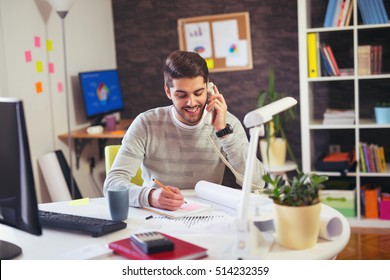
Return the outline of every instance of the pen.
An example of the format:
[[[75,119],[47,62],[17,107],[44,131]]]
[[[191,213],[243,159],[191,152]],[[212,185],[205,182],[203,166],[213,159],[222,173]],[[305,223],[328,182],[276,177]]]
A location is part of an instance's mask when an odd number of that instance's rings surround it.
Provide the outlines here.
[[[151,179],[162,188],[167,191],[173,193],[172,191],[156,179]],[[184,202],[187,204],[187,203],[185,200]]]

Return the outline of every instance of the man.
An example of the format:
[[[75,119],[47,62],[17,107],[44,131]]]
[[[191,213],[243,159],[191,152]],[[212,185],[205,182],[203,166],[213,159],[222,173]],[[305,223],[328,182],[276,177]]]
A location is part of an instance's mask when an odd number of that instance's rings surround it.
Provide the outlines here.
[[[177,210],[184,202],[184,198],[179,189],[192,189],[198,181],[203,180],[219,184],[222,182],[225,166],[218,154],[219,150],[239,174],[244,174],[248,140],[244,129],[238,119],[227,111],[227,105],[223,96],[218,90],[216,86],[213,87],[215,94],[208,94],[207,86],[209,81],[209,73],[205,60],[195,52],[175,51],[166,58],[164,69],[164,88],[166,96],[173,102],[171,106],[155,108],[142,113],[135,118],[125,135],[112,167],[104,183],[104,193],[111,187],[122,185],[130,185],[130,206],[151,206],[171,210]],[[141,165],[144,182],[142,187],[133,185],[130,180],[136,173]],[[262,185],[262,167],[258,160],[255,167],[255,184]],[[212,112],[212,125],[206,125],[203,119],[206,112]],[[152,179],[156,179],[166,185],[169,191],[158,186]],[[209,138],[216,145],[218,152],[213,148]]]

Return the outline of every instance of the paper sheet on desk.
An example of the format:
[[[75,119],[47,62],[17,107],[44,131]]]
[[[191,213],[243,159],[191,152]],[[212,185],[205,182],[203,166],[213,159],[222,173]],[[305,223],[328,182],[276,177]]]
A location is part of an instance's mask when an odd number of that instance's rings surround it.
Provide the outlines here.
[[[178,233],[230,233],[235,231],[233,224],[235,217],[214,213],[216,214],[205,215],[201,215],[182,217],[174,219],[170,219],[163,216],[155,217],[152,219],[148,220],[147,224],[145,224],[144,228],[163,231],[163,232]]]
[[[170,218],[176,218],[183,217],[196,214],[207,210],[211,208],[211,204],[207,203],[204,203],[190,199],[191,198],[186,198],[186,200],[187,204],[183,204],[180,208],[174,211],[172,211],[151,207],[144,207],[144,209],[152,212],[158,214],[169,217]]]

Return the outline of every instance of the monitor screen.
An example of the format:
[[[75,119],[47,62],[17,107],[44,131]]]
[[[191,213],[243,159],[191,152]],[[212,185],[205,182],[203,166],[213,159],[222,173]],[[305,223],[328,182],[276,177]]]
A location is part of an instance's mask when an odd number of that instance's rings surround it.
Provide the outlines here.
[[[0,223],[37,235],[41,235],[41,226],[39,222],[38,210],[35,189],[27,132],[22,101],[11,98],[0,98],[0,179]],[[6,259],[13,258],[21,253],[21,247],[8,242],[0,241],[0,253],[1,259]]]
[[[88,119],[97,118],[102,118],[104,115],[123,110],[123,105],[122,94],[119,79],[118,71],[114,69],[112,70],[107,70],[84,72],[79,73],[79,77],[86,115]]]

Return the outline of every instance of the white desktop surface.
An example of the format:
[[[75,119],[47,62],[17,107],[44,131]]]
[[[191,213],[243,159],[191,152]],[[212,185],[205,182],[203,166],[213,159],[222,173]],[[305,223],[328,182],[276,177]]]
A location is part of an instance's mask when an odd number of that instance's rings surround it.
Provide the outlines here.
[[[150,220],[146,220],[152,213],[142,209],[130,207],[128,219],[126,220],[127,228],[96,238],[84,233],[43,228],[43,232],[41,236],[35,236],[7,226],[0,224],[0,239],[19,245],[24,252],[17,259],[38,259],[42,260],[55,259],[62,259],[61,255],[66,254],[70,254],[75,258],[75,252],[79,249],[89,245],[98,245],[102,247],[113,241],[128,237],[134,232],[153,230],[159,230],[150,226]],[[321,214],[336,216],[341,219],[343,227],[343,233],[337,239],[330,241],[319,238],[317,243],[313,248],[302,250],[290,250],[280,246],[274,241],[269,248],[269,252],[265,255],[265,259],[303,259],[307,260],[314,259],[332,259],[345,247],[348,242],[350,235],[350,230],[349,225],[345,217],[334,209],[326,205],[322,204]],[[191,232],[183,233],[166,230],[160,230],[161,231],[171,235],[193,243],[208,249],[208,259],[233,259],[234,257],[229,254],[235,240],[235,233],[223,230]],[[61,202],[40,204],[39,209],[93,217],[110,219],[110,215],[106,198],[93,198],[88,204],[75,206],[69,205],[69,202]],[[122,259],[122,257],[114,254],[107,254],[98,258],[101,259]],[[206,215],[216,211],[212,209],[201,213]],[[184,195],[193,195],[194,191],[184,191]],[[227,214],[235,214],[231,209],[225,209]],[[216,206],[217,212],[224,209],[220,206]],[[268,232],[267,235],[273,237],[273,234]],[[269,205],[261,206],[270,209]]]

